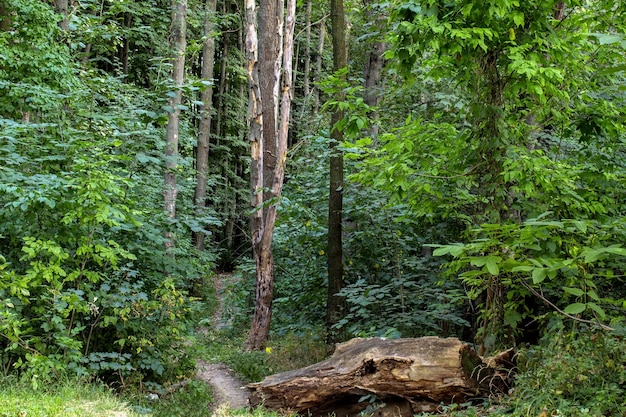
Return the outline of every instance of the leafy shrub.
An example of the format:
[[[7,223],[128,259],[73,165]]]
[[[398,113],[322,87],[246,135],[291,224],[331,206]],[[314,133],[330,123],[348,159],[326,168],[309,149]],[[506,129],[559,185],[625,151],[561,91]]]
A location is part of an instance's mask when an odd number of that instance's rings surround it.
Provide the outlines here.
[[[626,342],[623,337],[616,336],[609,333],[596,332],[583,328],[569,332],[556,331],[547,335],[540,346],[530,348],[522,353],[518,361],[520,369],[515,385],[513,404],[516,411],[512,414],[520,416],[530,414],[537,415],[546,409],[547,415],[564,416],[621,416],[626,414]],[[557,321],[557,328],[562,329],[561,321]]]

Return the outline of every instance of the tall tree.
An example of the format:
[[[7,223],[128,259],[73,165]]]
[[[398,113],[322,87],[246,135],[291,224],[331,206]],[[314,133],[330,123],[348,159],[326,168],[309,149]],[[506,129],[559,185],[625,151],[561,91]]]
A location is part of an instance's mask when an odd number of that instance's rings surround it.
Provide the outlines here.
[[[342,218],[344,173],[343,155],[337,146],[343,139],[343,131],[336,126],[344,117],[344,112],[338,105],[331,117],[330,187],[329,194],[328,245],[328,287],[326,321],[328,333],[327,343],[334,343],[336,338],[333,326],[343,316],[344,298],[338,295],[343,286]],[[343,0],[331,0],[331,15],[333,54],[333,68],[336,73],[347,66],[346,26]],[[345,97],[342,93],[338,100],[342,101]]]
[[[370,0],[363,2],[366,20],[371,24],[370,32],[373,36],[366,42],[367,48],[365,54],[364,77],[364,103],[373,108],[378,106],[381,97],[380,86],[382,79],[382,73],[384,61],[385,44],[382,39],[383,37],[384,23],[386,20],[386,16],[376,12],[374,5]],[[376,122],[379,117],[378,111],[374,110],[370,115],[372,121],[369,133],[372,137],[378,136],[378,125]]]
[[[323,17],[318,24],[319,28],[319,33],[318,48],[316,60],[315,75],[314,77],[315,85],[319,85],[322,75],[324,43],[326,36],[326,22]],[[320,99],[319,88],[315,87],[313,110],[313,114],[317,114],[319,107]]]
[[[308,98],[310,91],[310,84],[309,80],[310,74],[310,66],[311,56],[310,52],[311,36],[311,22],[312,4],[312,0],[307,0],[306,7],[305,32],[305,47],[304,58],[305,56],[303,79],[303,92],[305,99]]]
[[[194,201],[196,216],[202,217],[206,208],[208,165],[210,135],[211,129],[211,119],[213,91],[212,85],[207,85],[200,98],[203,104],[200,117],[199,128],[197,143],[196,166],[196,183],[194,195]],[[204,39],[202,55],[202,79],[206,82],[212,84],[214,76],[215,48],[214,29],[214,25],[213,21],[216,10],[216,6],[217,0],[207,0],[206,5],[204,23]],[[193,242],[198,251],[204,248],[205,233],[201,232],[193,232]]]
[[[173,64],[171,75],[173,90],[170,94],[168,120],[166,135],[165,162],[164,187],[163,193],[164,201],[164,209],[169,219],[174,219],[176,215],[177,183],[176,171],[177,167],[179,132],[179,120],[181,111],[182,89],[184,78],[185,53],[186,49],[186,22],[187,0],[171,0],[171,31],[170,35]],[[165,236],[165,251],[169,253],[174,246],[174,237],[172,231],[166,231]]]
[[[265,346],[268,339],[272,308],[274,281],[274,263],[272,251],[273,232],[277,215],[277,204],[282,190],[286,158],[291,101],[292,64],[296,1],[288,0],[284,31],[284,43],[281,43],[284,9],[282,0],[260,0],[258,31],[254,0],[245,0],[247,33],[246,38],[247,70],[249,85],[249,115],[251,151],[251,203],[254,211],[251,218],[251,223],[253,254],[256,265],[256,303],[250,331],[245,347],[250,350],[258,350]],[[278,94],[282,79],[282,88],[279,111]]]

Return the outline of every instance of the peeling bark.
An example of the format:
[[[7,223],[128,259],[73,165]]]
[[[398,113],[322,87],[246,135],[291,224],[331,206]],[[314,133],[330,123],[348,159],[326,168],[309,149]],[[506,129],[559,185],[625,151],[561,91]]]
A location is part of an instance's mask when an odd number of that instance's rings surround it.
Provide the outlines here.
[[[285,168],[292,93],[291,89],[292,77],[293,35],[295,24],[295,0],[288,0],[284,39],[282,32],[283,12],[282,1],[270,0],[262,0],[260,10],[264,10],[263,19],[259,19],[259,32],[261,36],[257,39],[255,5],[255,0],[246,0],[246,17],[247,27],[246,46],[248,66],[249,96],[249,112],[248,117],[250,128],[249,138],[251,145],[251,203],[253,210],[251,221],[253,254],[256,265],[256,303],[250,331],[246,344],[246,349],[255,350],[263,348],[267,342],[271,318],[274,282],[274,262],[271,248],[279,198],[282,190]],[[274,55],[277,39],[285,41],[280,44],[278,53]],[[280,110],[278,106],[277,91],[281,91]],[[282,56],[282,64],[278,67],[275,60]],[[271,84],[282,80],[282,85]],[[266,62],[261,59],[262,55]]]

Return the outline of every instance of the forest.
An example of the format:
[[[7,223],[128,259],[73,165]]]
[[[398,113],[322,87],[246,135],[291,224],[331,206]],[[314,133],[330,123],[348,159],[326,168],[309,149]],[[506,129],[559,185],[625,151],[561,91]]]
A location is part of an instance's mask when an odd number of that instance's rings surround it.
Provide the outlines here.
[[[457,337],[483,357],[512,348],[517,352],[514,384],[507,393],[462,404],[442,404],[438,412],[450,416],[626,416],[626,4],[609,0],[143,0],[0,0],[0,397],[10,398],[8,389],[33,393],[52,389],[62,381],[107,387],[140,416],[210,416],[211,389],[192,379],[199,359],[229,365],[245,383],[327,358],[336,344],[355,338]],[[0,401],[0,416],[26,415],[17,405]],[[41,414],[29,409],[29,415],[78,416],[111,414]],[[146,400],[151,394],[164,398],[159,404]],[[255,416],[276,415],[260,408]]]

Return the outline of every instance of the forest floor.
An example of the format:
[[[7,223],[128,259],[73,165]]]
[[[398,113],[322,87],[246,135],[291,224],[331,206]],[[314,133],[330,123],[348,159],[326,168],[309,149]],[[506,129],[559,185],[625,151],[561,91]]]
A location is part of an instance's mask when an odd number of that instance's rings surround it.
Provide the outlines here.
[[[241,380],[235,376],[233,372],[224,363],[210,363],[200,358],[197,364],[197,370],[196,377],[210,385],[213,391],[214,401],[212,415],[216,415],[218,409],[228,408],[235,409],[240,409],[248,406],[249,391]],[[214,277],[215,293],[218,304],[212,320],[214,328],[218,329],[224,326],[223,318],[224,304],[223,295],[224,283],[232,277],[228,274],[219,274]],[[206,329],[200,329],[199,332],[206,331]]]

